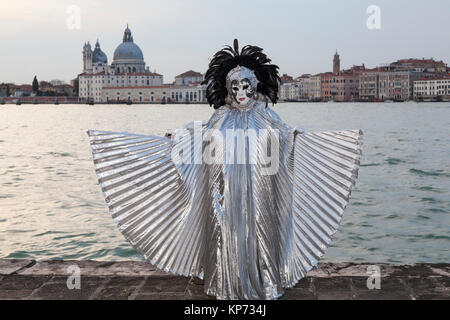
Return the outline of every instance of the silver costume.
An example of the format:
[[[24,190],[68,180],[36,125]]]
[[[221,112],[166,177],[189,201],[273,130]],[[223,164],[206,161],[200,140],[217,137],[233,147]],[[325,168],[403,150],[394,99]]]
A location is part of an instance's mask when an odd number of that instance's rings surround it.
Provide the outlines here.
[[[204,291],[221,299],[276,299],[283,295],[284,289],[292,287],[314,267],[325,252],[339,226],[358,172],[361,153],[362,134],[360,130],[313,132],[292,128],[283,122],[256,91],[257,82],[245,68],[239,67],[232,70],[227,78],[227,87],[232,96],[227,98],[227,104],[217,109],[208,121],[200,124],[191,123],[170,138],[135,134],[98,131],[89,131],[96,173],[111,214],[119,229],[134,248],[140,252],[148,262],[167,272],[185,276],[194,276],[204,279]],[[229,133],[239,146],[231,148],[229,144],[213,143],[219,135],[228,137]],[[217,160],[206,163],[199,158],[212,144],[216,147],[209,151]],[[276,170],[268,171],[266,153],[269,147],[273,162],[277,162]],[[266,132],[253,139],[248,135],[238,134],[250,130]],[[236,98],[243,89],[249,98],[244,106]]]

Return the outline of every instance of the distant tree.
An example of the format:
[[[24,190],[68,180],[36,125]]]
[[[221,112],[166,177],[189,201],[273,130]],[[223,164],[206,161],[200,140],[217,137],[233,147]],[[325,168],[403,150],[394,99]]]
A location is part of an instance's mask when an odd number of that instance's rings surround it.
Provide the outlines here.
[[[65,82],[61,80],[57,79],[54,79],[49,82],[54,86],[65,84]]]
[[[6,96],[9,97],[11,95],[9,83],[6,87]]]
[[[32,83],[32,89],[33,93],[38,93],[39,87],[39,83],[36,76],[35,75]]]
[[[41,94],[43,96],[58,96],[58,94],[54,91],[46,90],[48,91],[42,91]]]
[[[53,86],[50,82],[46,81],[40,81],[39,84],[40,88],[47,87],[53,87]]]

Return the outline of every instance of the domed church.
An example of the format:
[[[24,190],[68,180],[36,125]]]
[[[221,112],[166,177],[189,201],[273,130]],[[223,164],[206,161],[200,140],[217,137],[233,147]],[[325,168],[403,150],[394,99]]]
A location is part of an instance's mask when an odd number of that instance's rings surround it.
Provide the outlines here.
[[[163,90],[157,90],[163,87],[163,76],[151,71],[145,63],[142,51],[134,41],[131,30],[127,25],[123,35],[122,41],[114,51],[112,64],[108,66],[108,60],[107,56],[101,49],[98,39],[93,51],[89,42],[84,44],[82,53],[83,57],[83,73],[79,74],[78,78],[79,84],[79,101],[85,101],[102,102],[135,100],[141,102],[150,101],[157,101],[163,98],[162,95]],[[131,99],[135,92],[141,96],[136,99]],[[144,89],[155,89],[153,90],[148,90],[148,97],[145,97]]]
[[[123,38],[123,42],[118,46],[114,52],[112,67],[117,73],[124,72],[145,72],[145,64],[142,52],[138,45],[134,43],[132,35],[128,25],[125,30]]]

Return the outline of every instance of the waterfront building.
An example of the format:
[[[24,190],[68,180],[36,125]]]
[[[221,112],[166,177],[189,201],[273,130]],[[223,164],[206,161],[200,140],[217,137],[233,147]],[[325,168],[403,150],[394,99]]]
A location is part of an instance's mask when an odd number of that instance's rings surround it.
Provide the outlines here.
[[[378,99],[383,100],[381,101],[387,100],[406,101],[412,98],[412,81],[413,73],[410,71],[398,71],[392,72],[389,71],[385,72],[380,72],[378,76]]]
[[[42,80],[38,91],[45,93],[43,95],[62,96],[72,97],[76,96],[74,87],[68,84],[53,85],[50,83]],[[32,85],[26,84],[18,85],[11,83],[7,84],[0,84],[0,97],[6,97],[9,86],[9,97],[20,97],[35,96],[35,93],[33,92]]]
[[[312,75],[310,74],[304,74],[294,79],[294,81],[298,82],[306,80],[312,77]]]
[[[203,74],[192,70],[183,73],[175,77],[175,85],[182,86],[180,85],[200,84],[203,80],[204,79]]]
[[[281,83],[279,91],[279,99],[283,101],[296,101],[300,100],[302,96],[301,93],[301,88],[299,83],[297,82],[291,81],[293,82],[287,82]]]
[[[13,84],[10,83],[1,83],[0,86],[0,97],[6,97],[9,89],[7,88],[9,87]]]
[[[402,59],[397,61],[390,64],[389,67],[389,71],[411,71],[416,72],[437,73],[447,73],[447,65],[442,61],[436,61],[433,59]]]
[[[0,97],[6,97],[8,94],[8,90],[9,92],[9,96],[12,97],[16,97],[29,96],[33,94],[32,90],[32,86],[27,84],[17,85],[13,83],[3,83],[1,84],[0,85]]]
[[[64,96],[71,97],[75,97],[76,95],[75,89],[73,85],[65,84],[60,84],[58,85],[54,85],[53,88],[53,93],[54,91],[57,96]]]
[[[32,87],[31,85],[23,84],[21,85],[13,85],[10,87],[12,95],[12,96],[17,97],[29,96],[33,95]]]
[[[175,102],[181,102],[185,103],[189,102],[198,103],[202,103],[206,101],[206,86],[200,84],[202,82],[193,82],[186,85],[177,85],[176,82],[172,84],[152,85],[148,86],[144,85],[120,86],[105,86],[102,90],[102,101],[107,102],[124,102],[151,103],[162,102],[164,101],[168,103]]]
[[[311,101],[317,101],[321,99],[321,74],[317,74],[319,75],[315,75],[310,78],[306,85],[306,97]]]
[[[321,73],[321,100],[326,101],[335,100],[335,96],[337,95],[337,87],[336,83],[337,81],[334,73],[332,72]]]
[[[349,69],[341,71],[340,58],[339,54],[336,52],[333,58],[333,72],[328,72],[320,74],[320,99],[323,101],[337,101],[341,102],[348,101],[355,101],[359,99],[359,76],[365,70],[365,66],[354,66]],[[317,85],[316,81],[315,85]]]
[[[336,73],[330,72],[321,74],[321,99],[324,101],[336,101],[340,102],[349,101],[355,101],[359,99],[359,77],[361,73],[365,66],[355,66],[350,69],[341,71]]]
[[[404,71],[398,69],[391,72],[389,67],[381,67],[363,72],[360,76],[360,99],[364,101],[382,101],[386,100],[405,101],[413,99],[413,91],[414,81],[415,81],[421,78],[426,78],[433,77],[432,73],[420,71]]]
[[[133,102],[146,103],[168,101],[167,99],[170,97],[170,84],[163,84],[154,86],[144,85],[118,86],[106,86],[102,88],[100,101],[107,102],[107,103],[114,102]]]
[[[379,75],[381,70],[378,68],[367,70],[365,72],[361,73],[359,81],[360,86],[359,87],[359,96],[360,100],[367,101],[377,101],[379,98],[379,87],[378,89],[379,81]]]
[[[300,95],[301,99],[305,99],[309,100],[310,93],[311,87],[311,77],[300,79],[299,79],[300,77],[296,79],[300,80],[298,82],[301,88],[300,89]]]
[[[188,85],[179,85],[175,84],[170,85],[170,100],[168,101],[175,102],[206,102],[206,86],[202,85],[199,83],[192,83]]]
[[[296,101],[300,100],[302,95],[301,91],[302,89],[300,81],[298,81],[300,77],[294,80],[295,79],[291,76],[287,74],[283,74],[280,78],[279,95],[279,99],[282,101]]]
[[[297,83],[298,87],[298,99],[301,100],[309,99],[310,80],[312,76],[311,74],[304,74],[294,79],[295,83]]]
[[[450,74],[446,74],[448,75],[434,78],[422,78],[414,81],[414,99],[428,99],[426,98],[434,99],[450,97]]]
[[[283,74],[280,78],[281,84],[286,83],[291,83],[295,82],[292,76],[285,74]]]
[[[204,79],[204,77],[202,73],[191,70],[189,70],[175,77],[175,81],[170,87],[170,102],[206,102],[206,85],[201,84]]]
[[[151,87],[155,87],[154,92],[161,92],[160,96],[155,94],[153,98],[165,96],[161,93],[165,90],[159,90],[163,83],[163,76],[155,72],[151,72],[149,66],[146,66],[142,51],[134,41],[131,31],[127,25],[124,32],[122,44],[121,42],[114,52],[112,64],[108,66],[108,60],[106,54],[101,50],[99,41],[97,40],[94,50],[92,50],[90,43],[86,43],[83,48],[83,72],[78,76],[79,86],[79,101],[107,102],[113,100],[117,100],[117,96],[122,97],[133,97],[134,101],[139,101],[139,90],[145,88],[151,91]],[[147,93],[150,100],[151,94]]]

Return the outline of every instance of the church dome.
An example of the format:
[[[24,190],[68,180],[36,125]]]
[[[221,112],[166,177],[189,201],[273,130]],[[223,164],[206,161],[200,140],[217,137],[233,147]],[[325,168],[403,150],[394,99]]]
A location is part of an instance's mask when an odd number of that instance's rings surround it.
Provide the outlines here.
[[[107,64],[107,57],[105,53],[100,49],[100,45],[98,41],[98,39],[94,50],[92,56],[92,62],[95,63],[102,63]]]
[[[143,60],[143,54],[140,48],[133,42],[133,38],[130,30],[127,25],[124,33],[123,42],[118,46],[114,52],[114,56],[113,57],[114,61],[121,60]]]
[[[143,60],[143,55],[141,50],[137,45],[132,42],[124,42],[118,46],[114,52],[114,60]]]

